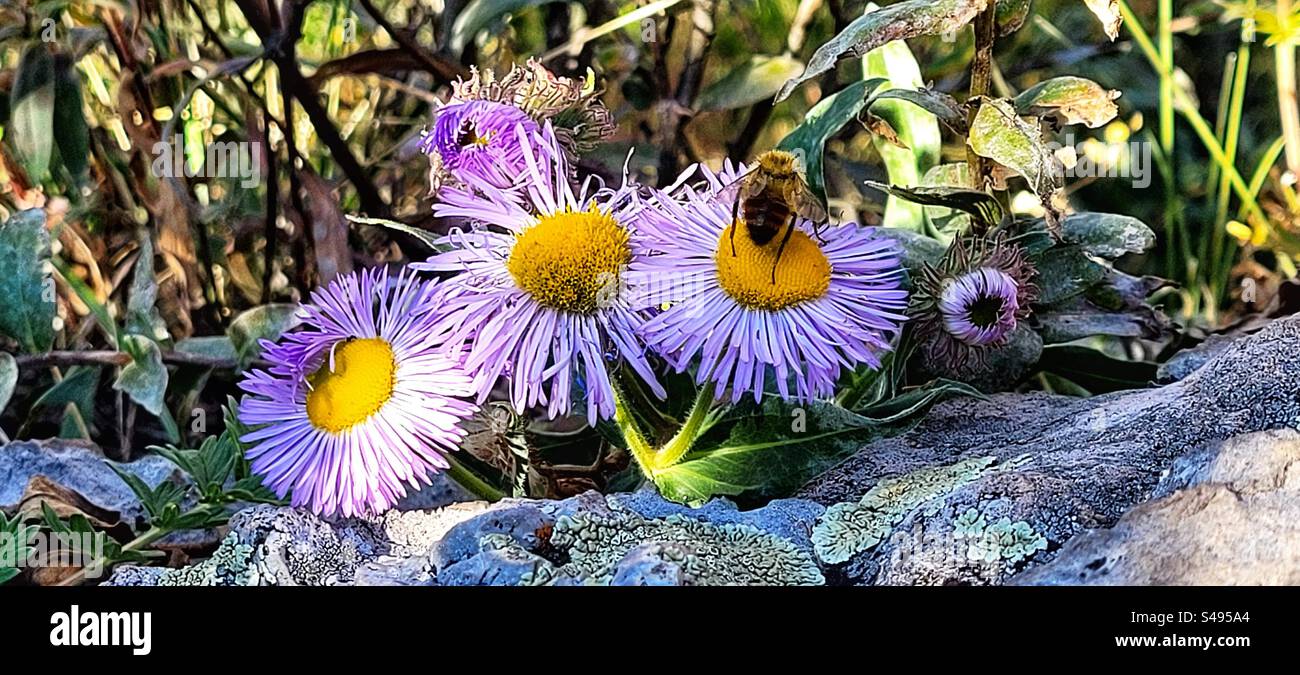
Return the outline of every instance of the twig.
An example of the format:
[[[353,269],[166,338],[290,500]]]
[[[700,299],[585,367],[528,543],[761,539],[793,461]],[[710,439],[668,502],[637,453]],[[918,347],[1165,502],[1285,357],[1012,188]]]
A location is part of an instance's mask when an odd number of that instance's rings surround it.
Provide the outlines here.
[[[105,350],[93,350],[89,351],[53,351],[37,354],[14,355],[19,369],[71,366],[107,366],[122,367],[132,363],[132,357],[124,352]],[[208,356],[195,353],[179,351],[162,352],[162,360],[165,364],[185,366],[199,366],[225,370],[238,369],[241,365],[238,359]],[[255,364],[270,365],[263,362],[255,362]]]
[[[996,37],[996,3],[990,1],[986,8],[977,15],[974,25],[975,39],[975,52],[972,62],[969,101],[977,101],[979,97],[987,96],[991,88],[993,47]],[[987,161],[968,147],[967,156],[971,185],[976,189],[983,189],[988,167]],[[977,110],[973,105],[968,115],[968,124],[973,126]]]
[[[381,27],[402,47],[408,51],[425,66],[429,73],[439,76],[446,82],[468,77],[468,70],[462,65],[436,54],[429,53],[406,32],[397,30],[374,5],[372,0],[359,0],[361,4],[376,22]]]

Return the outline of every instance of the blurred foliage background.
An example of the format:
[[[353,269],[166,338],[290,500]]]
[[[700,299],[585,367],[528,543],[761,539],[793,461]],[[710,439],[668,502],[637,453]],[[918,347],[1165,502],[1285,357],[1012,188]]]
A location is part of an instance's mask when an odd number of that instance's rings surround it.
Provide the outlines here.
[[[848,61],[774,106],[773,94],[818,47],[862,13],[865,3],[848,0],[693,0],[550,2],[535,0],[235,0],[51,0],[4,0],[0,13],[0,221],[26,209],[43,209],[50,234],[57,318],[47,354],[23,357],[21,380],[0,424],[25,436],[60,435],[93,439],[121,458],[147,443],[201,438],[234,385],[233,371],[253,358],[252,340],[288,325],[292,303],[343,271],[426,256],[419,237],[348,221],[345,213],[393,219],[419,230],[440,231],[430,212],[428,165],[416,145],[448,83],[476,68],[500,72],[531,56],[562,75],[594,78],[621,127],[612,141],[585,160],[585,170],[615,179],[632,148],[631,168],[644,180],[664,184],[689,163],[747,159],[781,141],[816,103],[862,77],[860,64]],[[1009,97],[1057,74],[1081,75],[1122,93],[1119,118],[1099,130],[1073,130],[1085,155],[1106,165],[1145,166],[1149,185],[1122,178],[1077,178],[1066,187],[1071,208],[1130,214],[1150,224],[1161,236],[1153,253],[1123,262],[1129,273],[1162,275],[1179,283],[1158,299],[1195,341],[1300,303],[1293,283],[1300,246],[1300,205],[1295,186],[1300,160],[1294,61],[1300,14],[1289,2],[1117,0],[1127,21],[1114,42],[1080,0],[1036,0],[1025,27],[996,44],[994,93]],[[850,123],[827,143],[826,184],[833,211],[871,223],[882,223],[885,202],[863,180],[888,181],[887,156],[863,126]],[[923,81],[960,97],[967,88],[974,39],[969,29],[953,36],[909,41]],[[152,418],[137,414],[139,398],[121,384],[121,370],[153,358],[115,327],[121,323],[163,345],[157,359],[171,369]],[[942,160],[961,162],[966,153],[958,138],[941,147]],[[173,144],[176,170],[159,172],[160,143]],[[0,279],[15,273],[15,259],[0,259]],[[1033,198],[1013,200],[1013,207],[1033,212]],[[213,148],[235,153],[214,162]]]

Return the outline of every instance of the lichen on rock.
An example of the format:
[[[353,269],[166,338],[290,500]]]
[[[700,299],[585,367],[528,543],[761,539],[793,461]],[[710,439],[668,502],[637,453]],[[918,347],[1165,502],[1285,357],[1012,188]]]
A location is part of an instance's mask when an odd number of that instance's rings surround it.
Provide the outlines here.
[[[670,562],[681,569],[683,585],[822,585],[825,579],[811,557],[789,542],[748,525],[708,523],[673,514],[661,519],[647,519],[632,515],[611,518],[579,514],[559,517],[549,544],[566,552],[570,561],[557,568],[557,577],[579,578],[596,585],[609,584],[617,574],[629,575],[628,554],[647,544],[657,545],[653,557],[637,556],[633,559],[644,562]]]
[[[963,460],[952,465],[921,468],[905,475],[881,480],[857,502],[844,502],[830,506],[816,524],[812,537],[815,552],[822,561],[832,564],[844,563],[857,553],[869,550],[885,539],[895,525],[911,511],[973,481],[985,472],[994,461],[993,456]]]
[[[954,538],[966,544],[966,559],[975,562],[1014,565],[1038,552],[1047,548],[1047,539],[1036,532],[1026,520],[1012,522],[1010,518],[1005,516],[988,526],[986,517],[973,507],[954,520]]]

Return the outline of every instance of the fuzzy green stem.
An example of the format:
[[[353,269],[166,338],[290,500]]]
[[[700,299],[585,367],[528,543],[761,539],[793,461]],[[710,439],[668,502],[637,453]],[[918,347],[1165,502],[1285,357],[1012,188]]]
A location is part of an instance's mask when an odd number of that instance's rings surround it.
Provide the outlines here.
[[[450,465],[446,475],[469,492],[482,499],[491,502],[498,501],[506,496],[504,492],[487,483],[472,472],[454,456],[445,455]]]
[[[652,478],[655,465],[655,451],[645,439],[625,403],[623,396],[618,387],[614,387],[615,415],[614,420],[620,431],[628,448],[644,475],[648,478]]]
[[[707,418],[713,403],[713,388],[706,382],[700,388],[695,401],[686,421],[676,434],[654,456],[654,471],[666,469],[678,463],[690,450],[699,434],[701,428]]]

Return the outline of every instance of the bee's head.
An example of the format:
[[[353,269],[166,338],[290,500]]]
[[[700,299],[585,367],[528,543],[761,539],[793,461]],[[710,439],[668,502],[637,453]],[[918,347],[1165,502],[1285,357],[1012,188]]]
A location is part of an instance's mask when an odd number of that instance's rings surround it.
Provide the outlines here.
[[[798,160],[795,154],[780,150],[770,150],[759,156],[757,161],[764,172],[777,175],[792,174],[798,167]]]

